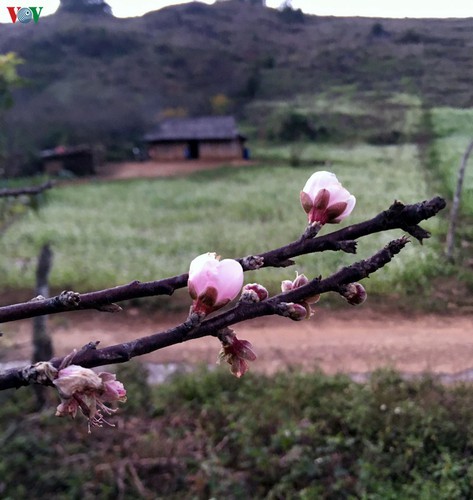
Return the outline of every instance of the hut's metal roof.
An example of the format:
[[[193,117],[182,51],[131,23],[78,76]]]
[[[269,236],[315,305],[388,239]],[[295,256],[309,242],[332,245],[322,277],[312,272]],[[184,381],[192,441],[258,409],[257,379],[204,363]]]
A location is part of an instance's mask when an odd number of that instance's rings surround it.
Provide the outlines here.
[[[164,120],[153,130],[144,137],[146,142],[172,141],[179,140],[225,140],[238,138],[242,138],[237,129],[236,123],[233,116],[205,116],[207,117],[185,118],[172,118]]]

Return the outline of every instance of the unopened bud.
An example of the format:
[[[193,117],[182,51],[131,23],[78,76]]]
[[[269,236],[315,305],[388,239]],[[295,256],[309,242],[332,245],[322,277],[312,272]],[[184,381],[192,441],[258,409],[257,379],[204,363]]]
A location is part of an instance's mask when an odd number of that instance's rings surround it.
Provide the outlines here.
[[[283,280],[281,283],[281,288],[282,292],[287,292],[292,290],[293,288],[293,281],[289,280]]]
[[[359,283],[349,283],[351,284],[343,285],[340,289],[339,293],[346,299],[349,304],[354,305],[359,305],[366,301],[367,293],[364,287]]]
[[[260,268],[264,265],[264,259],[262,256],[254,255],[250,255],[248,256],[243,258],[241,264],[244,270],[256,270]]]
[[[316,222],[322,225],[329,223],[339,223],[352,212],[356,202],[355,197],[348,192],[341,184],[333,173],[323,171],[313,173],[306,183],[300,195],[301,204],[308,217],[309,225]]]
[[[224,306],[238,295],[241,289],[243,282],[243,270],[241,265],[236,261],[232,259],[225,259],[221,261],[219,257],[214,253],[209,252],[196,257],[190,264],[188,283],[188,288],[190,295],[193,300],[192,310],[200,313],[207,314],[216,310]]]
[[[296,289],[309,283],[309,279],[303,274],[299,275],[297,271],[296,272],[296,277],[294,281],[287,280],[283,280],[281,283],[281,288],[282,292],[287,292]]]
[[[310,280],[303,274],[298,274],[296,271],[296,278],[293,282],[293,288],[298,288],[303,286],[309,283]]]
[[[282,309],[282,315],[291,319],[295,321],[299,321],[307,319],[311,316],[311,312],[310,308],[306,307],[303,305],[295,303],[281,303]]]
[[[264,300],[268,298],[269,294],[265,287],[257,283],[251,283],[253,284],[248,284],[243,287],[242,292],[240,299],[241,303],[242,302],[256,303]]]

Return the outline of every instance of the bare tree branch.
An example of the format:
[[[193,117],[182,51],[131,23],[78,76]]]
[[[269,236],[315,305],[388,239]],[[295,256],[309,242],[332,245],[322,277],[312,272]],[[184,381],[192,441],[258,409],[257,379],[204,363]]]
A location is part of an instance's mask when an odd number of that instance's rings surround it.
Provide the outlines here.
[[[421,241],[431,235],[418,225],[421,221],[431,218],[447,205],[442,198],[436,197],[430,200],[410,205],[395,202],[388,210],[382,212],[370,220],[344,228],[326,235],[308,239],[300,239],[284,246],[256,256],[236,259],[242,264],[244,271],[261,267],[286,267],[294,264],[292,258],[302,255],[330,250],[356,253],[356,239],[375,233],[392,229],[401,229]],[[43,300],[37,300],[0,307],[0,323],[33,317],[46,314],[52,314],[75,310],[95,309],[113,313],[121,309],[113,303],[137,298],[161,295],[172,295],[174,291],[187,285],[188,274],[182,274],[174,277],[144,283],[137,281],[111,288],[87,293],[64,292],[58,296]]]
[[[277,249],[259,255],[264,259],[264,267],[285,267],[293,264],[291,258],[301,255],[329,250],[336,251],[340,250],[349,253],[356,253],[356,239],[375,233],[393,229],[402,229],[422,243],[423,238],[429,238],[430,234],[418,226],[419,223],[434,216],[446,206],[446,201],[438,196],[430,200],[410,205],[405,205],[397,201],[393,203],[390,207],[373,218],[358,224],[352,225],[334,232],[308,240],[299,240]],[[1,320],[1,308],[0,310],[0,322]]]
[[[205,321],[197,325],[188,320],[177,326],[168,330],[120,344],[114,345],[101,349],[96,348],[98,342],[91,343],[86,346],[74,356],[73,363],[88,368],[110,364],[127,362],[134,357],[143,355],[176,344],[210,335],[218,336],[219,332],[230,326],[246,320],[268,315],[284,315],[287,310],[284,306],[289,303],[298,303],[315,295],[331,292],[338,292],[341,285],[348,284],[363,279],[385,266],[408,242],[407,238],[403,237],[393,241],[370,258],[358,262],[344,268],[325,279],[316,278],[305,285],[291,291],[282,293],[257,303],[240,302],[231,309]],[[22,387],[38,381],[34,364],[23,368],[8,370],[0,374],[0,390]],[[65,358],[55,358],[50,361],[57,369]]]
[[[47,181],[40,185],[36,186],[30,186],[21,188],[11,189],[5,188],[0,190],[0,198],[5,197],[16,197],[24,195],[36,195],[41,193],[53,187],[54,183],[51,181]]]
[[[463,185],[468,160],[473,150],[473,140],[471,140],[463,154],[457,176],[457,184],[452,203],[446,240],[446,256],[448,260],[453,261],[454,242],[457,223],[458,213],[459,211]]]

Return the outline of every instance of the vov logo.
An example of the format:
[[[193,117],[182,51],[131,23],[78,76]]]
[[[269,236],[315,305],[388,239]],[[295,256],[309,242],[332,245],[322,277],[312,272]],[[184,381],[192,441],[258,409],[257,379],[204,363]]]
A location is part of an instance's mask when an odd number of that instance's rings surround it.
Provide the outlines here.
[[[29,24],[32,20],[37,23],[41,14],[43,7],[6,7],[11,17],[12,23],[16,23],[18,21],[23,24]]]

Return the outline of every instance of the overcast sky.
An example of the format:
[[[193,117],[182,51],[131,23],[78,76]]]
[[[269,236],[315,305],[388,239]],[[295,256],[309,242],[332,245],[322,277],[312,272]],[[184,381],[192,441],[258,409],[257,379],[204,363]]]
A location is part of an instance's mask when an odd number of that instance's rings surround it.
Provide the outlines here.
[[[292,7],[300,8],[306,13],[322,15],[347,16],[390,17],[473,17],[473,0],[445,0],[441,1],[429,0],[292,0]],[[140,16],[149,11],[156,10],[168,5],[180,3],[186,3],[186,0],[106,0],[117,17],[125,17]],[[43,6],[42,16],[53,13],[59,4],[59,0],[43,0],[27,1],[23,0],[15,2],[7,1],[2,5],[22,5],[27,6],[34,5]],[[0,6],[0,22],[12,22],[6,7]],[[267,0],[267,6],[277,8],[283,0]],[[212,4],[215,0],[202,0],[208,4]]]

